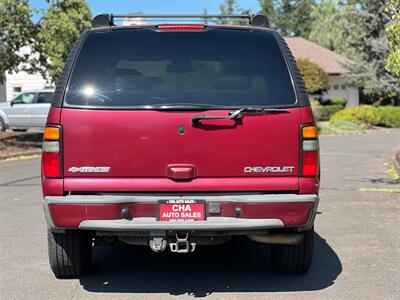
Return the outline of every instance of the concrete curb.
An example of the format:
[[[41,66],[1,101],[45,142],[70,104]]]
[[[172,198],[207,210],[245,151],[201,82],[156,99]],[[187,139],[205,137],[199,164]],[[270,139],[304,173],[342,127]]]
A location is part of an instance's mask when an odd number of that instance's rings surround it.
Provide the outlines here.
[[[40,150],[30,151],[24,152],[20,152],[6,155],[2,156],[0,156],[0,161],[2,161],[8,159],[15,158],[19,157],[26,156],[38,155],[42,153],[42,152],[41,148]]]
[[[362,130],[342,132],[321,134],[318,136],[345,136],[360,135],[378,133],[390,133],[394,131],[398,131],[397,127],[396,129],[374,129]]]

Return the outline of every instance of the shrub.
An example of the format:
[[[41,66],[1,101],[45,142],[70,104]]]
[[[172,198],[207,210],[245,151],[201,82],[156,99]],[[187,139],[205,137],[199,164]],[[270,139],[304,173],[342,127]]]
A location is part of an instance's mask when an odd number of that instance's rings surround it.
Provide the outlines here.
[[[329,80],[328,74],[317,65],[313,63],[306,59],[297,59],[297,64],[304,79],[306,88],[308,93],[313,94],[317,93],[321,93],[327,90],[328,86],[328,78]]]
[[[378,125],[386,127],[400,127],[400,107],[390,106],[381,106],[376,109],[378,113],[379,117]]]
[[[343,109],[344,108],[340,105],[327,105],[321,106],[317,106],[314,113],[315,118],[319,121],[327,121],[337,112]]]
[[[339,121],[349,121],[354,123],[358,125],[364,125],[369,127],[373,125],[377,125],[379,122],[379,115],[377,109],[371,106],[367,105],[358,106],[342,110],[337,112],[332,116],[330,120],[330,124],[333,125]]]
[[[341,120],[335,123],[333,127],[343,131],[355,131],[359,129],[359,126],[351,121]]]
[[[347,102],[347,100],[343,98],[335,98],[330,100],[329,99],[329,104],[332,105],[338,105],[342,107],[343,108],[344,108]]]
[[[321,105],[319,101],[315,99],[310,97],[310,101],[311,107],[314,113],[315,118],[317,116],[315,116],[317,111]]]

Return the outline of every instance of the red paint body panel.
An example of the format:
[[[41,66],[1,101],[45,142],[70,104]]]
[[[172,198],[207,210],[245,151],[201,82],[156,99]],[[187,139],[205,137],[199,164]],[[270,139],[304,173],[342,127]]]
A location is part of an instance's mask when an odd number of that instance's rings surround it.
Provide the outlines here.
[[[302,123],[306,124],[309,123],[313,123],[315,122],[314,117],[312,112],[311,107],[302,107],[304,108],[300,108],[302,117]]]
[[[197,178],[216,177],[226,178],[233,177],[267,177],[297,176],[299,163],[299,130],[302,117],[300,108],[292,108],[288,114],[272,114],[260,116],[246,116],[239,122],[228,120],[203,120],[201,125],[193,127],[190,120],[193,116],[205,113],[215,115],[227,115],[228,111],[159,111],[137,110],[82,110],[64,108],[61,117],[63,132],[64,178],[80,177],[147,178],[165,178],[167,166],[171,164],[189,164],[195,166]],[[294,166],[293,173],[246,173],[242,170],[247,166]],[[107,173],[72,173],[67,170],[74,166],[108,166],[112,169]],[[186,130],[185,134],[178,134],[177,126],[184,126]],[[102,189],[100,184],[97,189]]]
[[[63,179],[47,178],[46,178],[42,176],[42,189],[43,195],[44,197],[49,196],[64,196]]]
[[[50,204],[49,209],[54,225],[60,228],[77,228],[82,221],[87,220],[110,220],[121,219],[121,210],[126,207],[129,207],[131,214],[133,218],[142,217],[157,217],[157,205],[155,201],[154,203],[137,203],[115,204]],[[235,217],[234,207],[240,207],[242,211],[241,218],[248,219],[257,219],[262,218],[281,219],[285,225],[289,227],[305,225],[308,221],[312,210],[313,204],[309,202],[283,203],[243,203],[223,202],[221,206],[221,213],[217,215],[208,213],[207,216]]]
[[[141,191],[145,192],[162,191],[217,191],[297,191],[299,182],[297,177],[282,177],[268,178],[256,177],[252,178],[246,177],[242,178],[199,178],[189,181],[174,181],[167,178],[64,178],[64,188],[66,191],[79,192],[95,192],[116,191],[120,192],[125,191]]]
[[[304,178],[299,178],[299,185],[300,191],[299,189],[299,194],[314,194],[318,195],[319,193],[319,180],[315,177],[306,177]]]
[[[60,124],[60,118],[62,109],[57,107],[54,107],[52,106],[49,111],[47,119],[47,124]]]

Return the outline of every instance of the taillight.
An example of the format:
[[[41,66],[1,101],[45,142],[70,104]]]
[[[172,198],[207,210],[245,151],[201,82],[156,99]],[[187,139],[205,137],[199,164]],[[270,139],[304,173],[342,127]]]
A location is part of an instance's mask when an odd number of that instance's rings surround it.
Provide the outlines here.
[[[61,177],[61,126],[47,126],[44,131],[43,137],[42,156],[42,176],[47,177],[57,178]]]
[[[193,25],[189,24],[184,25],[174,24],[168,24],[164,25],[158,25],[158,30],[169,31],[195,31],[204,30],[205,26],[204,25],[200,25],[194,24]]]
[[[302,173],[301,171],[302,176],[318,176],[319,170],[319,152],[318,131],[316,125],[306,125],[301,128],[302,139],[301,140],[302,146],[301,144],[302,156]]]

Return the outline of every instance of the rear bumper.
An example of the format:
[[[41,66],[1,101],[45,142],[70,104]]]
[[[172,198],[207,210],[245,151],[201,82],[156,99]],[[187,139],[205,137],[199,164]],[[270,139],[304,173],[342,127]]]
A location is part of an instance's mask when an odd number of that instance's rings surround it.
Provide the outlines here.
[[[192,231],[245,230],[268,229],[276,228],[293,227],[303,230],[310,228],[314,221],[319,199],[317,195],[275,194],[269,194],[257,195],[216,195],[194,196],[147,196],[89,195],[50,196],[43,199],[43,206],[49,230],[76,229],[107,231],[145,231],[162,230],[181,231],[188,230]],[[197,199],[206,200],[207,220],[199,222],[165,222],[157,221],[157,200],[168,200],[171,199]],[[221,210],[218,214],[208,212],[209,203],[220,203]],[[126,219],[120,215],[123,208],[129,208],[132,218]],[[238,208],[242,211],[239,217],[234,210]]]

